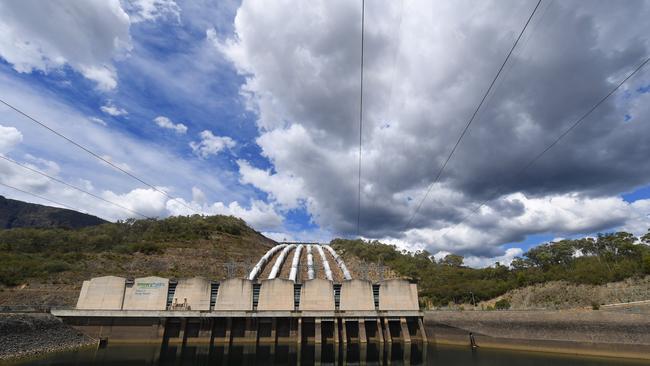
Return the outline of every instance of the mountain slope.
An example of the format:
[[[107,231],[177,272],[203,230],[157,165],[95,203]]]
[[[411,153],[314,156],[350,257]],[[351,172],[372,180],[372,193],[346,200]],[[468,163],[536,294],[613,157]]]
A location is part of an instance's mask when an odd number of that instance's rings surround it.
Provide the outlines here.
[[[101,218],[71,210],[46,206],[14,200],[0,196],[0,228],[8,229],[17,228],[69,228],[74,229],[102,224],[107,222]]]

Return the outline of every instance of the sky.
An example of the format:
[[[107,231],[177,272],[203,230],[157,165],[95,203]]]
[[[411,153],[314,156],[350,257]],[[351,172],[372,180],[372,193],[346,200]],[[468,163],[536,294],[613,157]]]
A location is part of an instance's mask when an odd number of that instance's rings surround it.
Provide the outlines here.
[[[543,0],[495,85],[439,179],[422,199],[538,1],[367,1],[365,6],[363,111],[360,221],[357,233],[361,33],[361,1],[337,0],[292,1],[70,0],[0,2],[0,98],[147,183],[143,184],[97,159],[0,103],[0,154],[118,204],[115,206],[0,159],[0,182],[112,221],[140,214],[154,218],[198,213],[235,215],[275,240],[328,241],[336,237],[376,239],[410,250],[425,249],[439,257],[451,252],[466,256],[466,264],[477,267],[508,262],[531,247],[549,241],[621,230],[643,235],[650,225],[650,66],[643,68],[523,174],[515,175],[650,55],[650,1],[561,1]],[[52,205],[41,199],[0,185],[1,196]]]

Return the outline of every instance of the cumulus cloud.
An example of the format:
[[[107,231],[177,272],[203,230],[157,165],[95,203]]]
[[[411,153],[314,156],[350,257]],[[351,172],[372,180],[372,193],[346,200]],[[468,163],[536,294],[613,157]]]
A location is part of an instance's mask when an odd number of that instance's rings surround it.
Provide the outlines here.
[[[229,137],[216,136],[210,130],[205,130],[200,133],[201,140],[197,142],[197,141],[190,142],[190,146],[194,153],[198,156],[205,159],[212,155],[215,155],[227,148],[229,149],[236,146],[236,142]]]
[[[0,11],[3,15],[0,19],[0,56],[13,66],[16,71],[26,74],[35,70],[46,72],[68,65],[88,79],[94,81],[100,90],[107,91],[114,89],[117,85],[117,75],[112,64],[113,59],[121,57],[129,52],[131,45],[129,30],[130,23],[129,18],[120,5],[119,0],[97,0],[77,2],[25,0],[4,2],[0,3]]]
[[[23,140],[23,136],[21,132],[14,127],[11,127],[0,125],[0,153],[6,153],[17,144]]]
[[[229,215],[241,218],[254,228],[263,231],[277,230],[282,229],[283,217],[274,209],[273,205],[257,200],[252,200],[249,208],[242,207],[236,200],[228,204],[221,202],[215,202],[211,204],[202,204],[198,202],[187,202],[182,199],[177,200],[168,200],[166,204],[168,212],[172,215],[189,215],[198,212],[208,215]],[[191,211],[187,206],[192,207]]]
[[[181,123],[176,124],[168,118],[164,116],[159,116],[155,118],[154,117],[154,121],[159,127],[172,130],[178,134],[185,134],[188,130],[187,126]]]
[[[112,103],[114,102],[109,101],[104,105],[100,107],[101,111],[107,114],[115,117],[120,116],[127,115],[128,113],[125,109],[118,107],[117,106]]]
[[[512,44],[532,8],[529,2],[420,2],[401,7],[397,1],[366,4],[366,29],[361,231],[364,237],[393,239],[413,248],[427,247],[431,252],[443,250],[488,257],[506,255],[499,245],[539,232],[575,233],[618,228],[637,214],[635,208],[618,197],[650,181],[649,148],[644,136],[650,135],[650,124],[625,122],[624,115],[632,110],[636,121],[647,120],[650,112],[638,88],[649,84],[650,72],[645,71],[629,82],[629,98],[613,97],[523,176],[513,179],[514,173],[545,147],[646,57],[650,45],[647,21],[650,5],[641,1],[628,2],[624,8],[610,3],[586,4],[578,1],[548,2],[539,11],[495,89],[418,216],[407,226],[409,219]],[[306,207],[318,226],[335,233],[353,235],[356,231],[360,14],[359,3],[329,0],[306,3],[298,1],[277,2],[243,1],[234,22],[235,36],[222,40],[208,30],[208,37],[246,79],[240,90],[248,108],[258,116],[258,144],[275,169],[273,173],[240,167],[243,182],[255,185],[278,201],[295,202],[296,197],[280,197],[279,181],[301,187],[299,196],[306,198]],[[477,203],[487,200],[489,204],[477,215],[455,227]],[[319,32],[304,32],[317,26]]]
[[[272,200],[277,203],[282,207],[286,209],[291,209],[299,207],[305,198],[304,188],[300,178],[296,178],[292,176],[287,176],[283,174],[273,174],[269,171],[258,169],[252,166],[247,162],[243,160],[238,160],[239,170],[241,177],[240,182],[246,184],[250,184],[263,191],[270,194]]]

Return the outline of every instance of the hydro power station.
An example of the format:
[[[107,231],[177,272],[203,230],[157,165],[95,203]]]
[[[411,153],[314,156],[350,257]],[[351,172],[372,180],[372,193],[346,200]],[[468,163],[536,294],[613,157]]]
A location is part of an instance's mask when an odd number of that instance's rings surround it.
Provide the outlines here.
[[[75,309],[52,310],[52,314],[85,333],[104,341],[183,343],[283,342],[336,343],[399,342],[426,341],[422,312],[419,307],[416,285],[400,278],[373,283],[367,280],[353,279],[342,258],[328,244],[284,243],[272,247],[256,264],[246,278],[233,278],[215,281],[199,277],[174,280],[154,276],[134,279],[112,276],[94,278],[84,282]],[[306,266],[300,264],[306,260]]]

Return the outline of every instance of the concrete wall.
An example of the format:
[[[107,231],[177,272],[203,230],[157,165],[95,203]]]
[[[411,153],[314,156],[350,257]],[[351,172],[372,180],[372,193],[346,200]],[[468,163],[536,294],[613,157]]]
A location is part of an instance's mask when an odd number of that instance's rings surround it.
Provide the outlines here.
[[[211,282],[204,278],[200,277],[193,278],[179,280],[175,290],[173,303],[180,305],[183,304],[187,301],[188,310],[210,310],[210,292]]]
[[[417,291],[417,286],[404,280],[395,279],[381,282],[379,292],[379,310],[419,310],[419,307]]]
[[[168,279],[154,276],[140,278],[136,278],[132,287],[127,287],[125,293],[123,309],[126,310],[165,310],[166,308],[169,281]]]
[[[252,281],[247,279],[231,278],[220,282],[217,298],[214,310],[239,310],[241,311],[252,310]]]
[[[261,283],[260,292],[257,310],[275,310],[294,311],[294,281],[277,278],[270,280],[263,280]]]
[[[299,307],[300,310],[307,310],[334,311],[335,309],[333,285],[332,281],[320,279],[312,279],[314,280],[309,280],[303,283],[301,290],[300,306]]]
[[[122,309],[125,287],[125,278],[113,276],[106,276],[91,279],[90,281],[84,281],[76,307],[77,309],[92,310],[118,310]]]
[[[356,279],[342,282],[340,297],[340,310],[344,310],[348,311],[355,310],[375,310],[372,289],[372,285],[370,281],[361,280]]]
[[[453,344],[467,346],[469,342],[468,332],[474,333],[477,344],[483,348],[496,348],[602,356],[650,359],[650,317],[644,314],[634,314],[603,311],[597,311],[436,311],[427,311],[424,317],[425,326],[429,340],[441,344]]]

